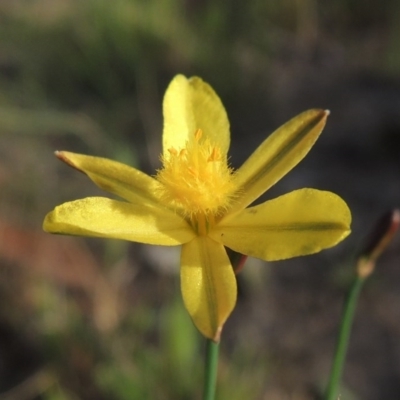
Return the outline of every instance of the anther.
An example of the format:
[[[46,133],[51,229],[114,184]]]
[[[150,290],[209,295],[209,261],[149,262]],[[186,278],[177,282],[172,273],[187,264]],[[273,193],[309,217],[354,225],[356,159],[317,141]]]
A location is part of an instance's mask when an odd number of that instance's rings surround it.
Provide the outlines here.
[[[207,160],[208,162],[212,161],[216,161],[220,160],[220,152],[218,148],[214,147],[212,150],[210,155]]]
[[[196,141],[199,141],[201,138],[203,133],[201,129],[197,129],[195,133],[195,137]]]

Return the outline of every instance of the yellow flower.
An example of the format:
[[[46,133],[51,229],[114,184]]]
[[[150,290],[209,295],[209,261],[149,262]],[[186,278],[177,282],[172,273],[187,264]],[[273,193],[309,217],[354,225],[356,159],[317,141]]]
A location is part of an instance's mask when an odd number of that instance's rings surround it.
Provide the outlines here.
[[[108,159],[58,151],[57,156],[66,163],[84,173],[99,187],[127,201],[119,201],[101,197],[91,197],[66,203],[57,207],[46,216],[43,227],[46,232],[113,238],[157,245],[182,245],[181,260],[181,287],[184,303],[195,324],[204,336],[218,342],[223,325],[235,306],[237,292],[235,276],[224,246],[239,253],[270,261],[314,253],[335,245],[350,233],[351,214],[345,202],[333,193],[311,189],[301,189],[252,207],[247,207],[286,174],[308,153],[324,127],[328,112],[321,110],[308,110],[289,121],[267,138],[238,170],[234,171],[229,167],[227,154],[230,142],[229,122],[224,108],[219,98],[210,86],[197,77],[188,79],[180,74],[171,81],[165,95],[163,105],[164,120],[162,168],[152,177],[126,165]]]

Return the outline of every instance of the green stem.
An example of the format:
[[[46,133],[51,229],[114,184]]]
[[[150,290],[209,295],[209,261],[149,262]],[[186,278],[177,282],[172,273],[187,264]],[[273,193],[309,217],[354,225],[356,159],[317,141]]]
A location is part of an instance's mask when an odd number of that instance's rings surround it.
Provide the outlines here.
[[[203,400],[214,400],[215,396],[216,389],[217,373],[218,365],[219,343],[215,343],[215,342],[207,338],[206,358],[205,363],[205,374],[204,391]]]
[[[325,400],[337,400],[338,398],[337,393],[342,374],[344,363],[346,356],[353,320],[358,298],[365,279],[361,277],[357,276],[354,281],[347,297],[342,318],[336,349],[335,355],[329,381],[325,397]]]

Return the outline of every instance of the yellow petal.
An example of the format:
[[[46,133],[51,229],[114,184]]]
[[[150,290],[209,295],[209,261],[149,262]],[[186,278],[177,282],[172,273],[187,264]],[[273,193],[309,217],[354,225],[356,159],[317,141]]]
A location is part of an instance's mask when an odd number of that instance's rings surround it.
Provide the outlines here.
[[[182,75],[177,75],[172,81],[166,91],[163,103],[164,124],[163,137],[163,156],[168,159],[170,155],[169,149],[174,149],[179,151],[185,148],[188,141],[194,140],[195,132],[200,128],[203,133],[203,138],[208,138],[212,145],[219,147],[223,155],[227,153],[230,141],[229,122],[225,109],[219,97],[209,85],[196,76],[188,79]]]
[[[206,237],[197,237],[190,242],[183,245],[181,259],[181,288],[185,306],[192,318],[194,323],[203,335],[218,342],[223,325],[235,306],[237,292],[236,281],[232,267],[223,245],[217,243]]]
[[[265,140],[236,172],[236,183],[239,188],[237,200],[232,210],[232,212],[245,208],[273,185],[302,160],[309,151],[317,139],[325,125],[326,119],[329,113],[328,111],[314,109],[302,113],[280,127]]]
[[[64,234],[113,238],[158,245],[178,245],[190,241],[195,235],[184,219],[171,212],[140,204],[134,204],[117,201],[101,197],[92,197],[65,203],[57,207],[44,218],[43,229],[48,232]]]
[[[301,189],[282,196],[254,207],[247,208],[235,216],[226,219],[213,229],[210,236],[237,252],[270,261],[283,259],[315,253],[321,250],[335,245],[342,240],[350,233],[351,213],[345,202],[338,196],[330,192],[307,189]]]
[[[159,205],[160,208],[164,206],[157,196],[160,192],[160,183],[153,178],[136,169],[124,164],[104,158],[84,155],[63,151],[57,151],[56,156],[69,165],[84,173],[98,186],[104,190],[117,195],[131,202],[141,202]]]

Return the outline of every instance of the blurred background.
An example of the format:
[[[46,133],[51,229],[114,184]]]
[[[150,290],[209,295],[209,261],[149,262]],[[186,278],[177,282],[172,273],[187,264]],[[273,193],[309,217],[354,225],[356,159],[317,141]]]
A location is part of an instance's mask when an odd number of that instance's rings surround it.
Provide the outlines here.
[[[304,186],[337,192],[349,205],[353,214],[353,234],[338,246],[317,255],[272,263],[249,259],[239,278],[239,302],[223,332],[218,399],[319,400],[329,373],[344,297],[352,277],[352,260],[366,233],[381,214],[400,204],[400,2],[393,0],[378,2],[370,0],[283,0],[279,1],[252,0],[0,0],[0,398],[8,400],[201,399],[204,344],[182,306],[178,280],[179,249],[166,249],[116,241],[52,236],[40,230],[45,214],[62,202],[102,193],[91,181],[54,158],[54,150],[66,150],[111,158],[134,166],[152,174],[159,165],[162,125],[161,101],[167,85],[175,74],[199,75],[213,86],[225,104],[231,122],[232,140],[230,162],[237,168],[265,137],[287,120],[312,106],[332,110],[324,133],[304,161],[265,195],[267,199]],[[398,236],[382,258],[377,270],[364,289],[356,317],[341,397],[347,400],[400,399],[400,240]]]

